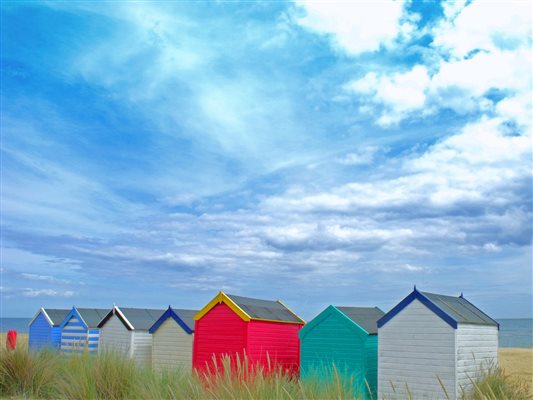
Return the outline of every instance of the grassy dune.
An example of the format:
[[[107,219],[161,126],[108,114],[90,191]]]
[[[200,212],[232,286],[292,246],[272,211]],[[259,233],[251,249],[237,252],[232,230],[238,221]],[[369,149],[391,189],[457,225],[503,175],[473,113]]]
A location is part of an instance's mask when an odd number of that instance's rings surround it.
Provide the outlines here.
[[[86,355],[71,357],[62,356],[54,352],[28,353],[27,348],[27,335],[19,335],[17,352],[5,351],[5,335],[1,335],[2,344],[0,348],[0,394],[1,398],[130,399],[235,399],[337,399],[360,398],[360,393],[353,393],[349,382],[336,377],[326,384],[318,380],[297,381],[278,372],[269,376],[259,371],[249,373],[247,368],[238,368],[235,374],[217,373],[206,378],[195,375],[188,371],[173,370],[155,374],[150,368],[140,368],[131,361],[111,352],[93,356]],[[476,383],[476,390],[464,399],[533,399],[532,365],[533,349],[500,349],[500,361],[502,368],[492,369],[482,381]]]

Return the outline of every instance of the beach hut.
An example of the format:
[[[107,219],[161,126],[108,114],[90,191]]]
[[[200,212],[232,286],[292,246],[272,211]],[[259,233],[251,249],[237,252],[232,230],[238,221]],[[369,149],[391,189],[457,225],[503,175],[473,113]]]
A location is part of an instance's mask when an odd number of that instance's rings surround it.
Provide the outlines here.
[[[472,383],[488,365],[497,362],[499,324],[467,300],[463,296],[455,297],[418,291],[415,286],[415,290],[381,318],[378,322],[378,386],[379,398],[395,399],[400,398],[460,398],[463,391],[471,390]]]
[[[231,360],[242,359],[246,355],[250,366],[258,365],[266,370],[277,368],[281,368],[288,373],[297,373],[299,368],[299,345],[298,332],[304,324],[303,320],[277,299],[277,301],[262,300],[232,295],[221,292],[206,305],[195,317],[195,330],[193,346],[193,367],[198,371],[205,371],[213,368],[213,356],[217,361],[217,366],[222,356],[228,356]]]
[[[164,309],[153,309],[131,308],[114,306],[101,321],[99,325],[100,331],[100,345],[102,350],[109,350],[121,352],[141,365],[150,365],[152,354],[152,339],[149,330],[153,325],[165,311]]]
[[[60,309],[42,308],[42,306],[29,323],[29,348],[32,350],[39,350],[45,348],[59,349],[61,342],[61,333],[60,324],[62,323],[69,311],[68,309]]]
[[[377,388],[377,322],[385,313],[377,307],[338,307],[330,305],[316,317],[305,325],[299,332],[300,342],[300,373],[302,378],[312,377],[331,378],[335,371],[347,379],[353,379],[354,392],[366,398],[376,398]]]
[[[94,353],[98,351],[99,333],[98,324],[108,311],[107,309],[81,308],[73,307],[60,325],[61,331],[61,352],[68,353],[79,353],[84,351],[88,351]]]
[[[194,329],[194,317],[198,312],[198,310],[189,310],[173,308],[170,306],[152,326],[149,331],[152,337],[152,365],[155,370],[172,369],[179,368],[185,370],[191,370],[192,360],[192,353]]]

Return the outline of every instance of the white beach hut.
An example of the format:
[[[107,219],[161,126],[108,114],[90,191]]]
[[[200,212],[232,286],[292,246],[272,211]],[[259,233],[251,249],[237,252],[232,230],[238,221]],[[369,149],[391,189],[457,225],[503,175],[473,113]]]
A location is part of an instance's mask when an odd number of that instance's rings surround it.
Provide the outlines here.
[[[414,398],[436,399],[449,398],[460,398],[463,391],[468,392],[483,369],[492,363],[497,363],[499,324],[461,296],[457,297],[422,292],[415,290],[378,321],[378,388],[379,398],[395,399]]]
[[[150,365],[152,354],[152,338],[148,331],[151,327],[166,310],[160,309],[146,309],[118,307],[114,306],[98,325],[100,329],[100,351],[112,351],[121,352],[141,365]]]
[[[194,317],[199,311],[173,308],[169,306],[167,310],[154,324],[149,331],[152,335],[152,365],[155,370],[174,369],[190,370],[192,367],[192,358],[194,327]]]

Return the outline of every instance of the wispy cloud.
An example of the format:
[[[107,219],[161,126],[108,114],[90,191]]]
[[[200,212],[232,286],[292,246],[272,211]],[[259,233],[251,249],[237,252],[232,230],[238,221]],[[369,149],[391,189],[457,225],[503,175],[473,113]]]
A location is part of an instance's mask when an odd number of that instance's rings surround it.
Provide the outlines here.
[[[61,308],[74,303],[105,307],[115,303],[160,307],[166,304],[201,307],[220,288],[252,296],[283,298],[307,317],[329,303],[380,305],[386,309],[416,283],[432,290],[459,293],[461,288],[497,316],[506,310],[499,300],[504,293],[525,314],[531,297],[531,173],[530,22],[520,3],[503,7],[481,1],[444,3],[419,11],[416,3],[395,1],[375,7],[366,3],[219,3],[212,9],[201,4],[173,3],[98,4],[94,3],[47,3],[5,7],[2,44],[11,58],[2,60],[4,69],[2,128],[2,308],[11,315],[29,315],[44,302]],[[22,29],[41,14],[43,23],[35,25],[42,43]]]

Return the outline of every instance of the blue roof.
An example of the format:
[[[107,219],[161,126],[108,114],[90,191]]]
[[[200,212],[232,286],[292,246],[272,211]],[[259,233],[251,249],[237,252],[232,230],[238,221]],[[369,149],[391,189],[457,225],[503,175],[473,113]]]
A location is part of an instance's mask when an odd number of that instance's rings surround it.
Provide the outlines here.
[[[377,323],[379,329],[383,326],[412,302],[417,299],[453,328],[457,329],[458,324],[490,325],[499,327],[498,323],[467,300],[462,295],[457,297],[418,291],[415,287],[412,293],[411,293],[381,318]]]
[[[149,333],[154,333],[168,318],[172,318],[183,330],[189,334],[192,334],[194,331],[194,321],[193,317],[200,311],[196,310],[177,309],[170,306],[153,325],[149,328]]]

